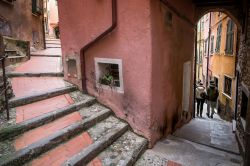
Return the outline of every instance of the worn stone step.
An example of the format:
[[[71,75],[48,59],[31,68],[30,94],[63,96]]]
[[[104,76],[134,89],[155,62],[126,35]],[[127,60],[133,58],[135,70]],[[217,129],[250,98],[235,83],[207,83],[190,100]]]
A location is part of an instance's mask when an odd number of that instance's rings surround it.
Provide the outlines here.
[[[102,110],[89,117],[79,121],[77,121],[72,124],[68,126],[65,126],[64,121],[64,119],[59,119],[56,121],[36,129],[32,130],[27,133],[18,137],[13,140],[8,140],[4,142],[1,142],[1,147],[7,147],[3,151],[7,151],[10,153],[5,154],[0,157],[0,166],[5,165],[9,166],[22,165],[43,153],[48,151],[54,148],[60,144],[65,142],[87,129],[90,128],[88,131],[93,139],[93,140],[98,139],[102,136],[102,134],[106,135],[113,129],[116,123],[118,127],[114,129],[116,130],[121,126],[126,127],[127,125],[121,122],[117,119],[113,117],[107,119],[106,118],[111,115],[111,111]],[[21,146],[21,148],[16,147],[15,141],[20,139],[25,140],[25,138],[29,138],[34,139],[26,144]],[[56,124],[60,121],[64,126],[60,126],[59,130],[54,132],[50,131],[49,135],[46,135],[46,132],[38,132],[42,131],[41,128],[47,129],[48,127],[52,127],[52,131],[57,129]],[[38,138],[32,138],[33,136],[36,137],[37,133],[39,134]],[[105,119],[106,119],[104,122],[100,122]],[[97,124],[100,127],[96,128]],[[121,123],[122,125],[117,124],[117,123]],[[6,146],[3,145],[8,145]]]
[[[62,165],[66,166],[81,165],[85,165],[95,158],[95,157],[107,147],[110,145],[121,136],[128,130],[128,125],[113,117],[109,117],[103,124],[100,123],[93,127],[88,130],[89,135],[90,135],[93,140],[93,143],[85,148],[63,163]]]
[[[61,48],[61,45],[60,44],[56,44],[52,43],[54,44],[46,44],[46,48]]]
[[[63,75],[63,72],[53,72],[39,73],[23,72],[12,72],[10,73],[6,73],[7,76],[11,78],[14,77],[40,77],[44,76],[49,77],[63,77],[64,73]]]
[[[69,141],[63,144],[62,144],[48,152],[39,157],[28,164],[26,165],[33,165],[35,166],[41,164],[45,162],[50,165],[61,165],[69,159],[83,150],[88,148],[94,144],[98,142],[103,140],[105,136],[111,134],[112,136],[119,135],[119,133],[127,128],[127,125],[116,118],[112,116],[108,118],[97,124],[86,131],[69,140]]]
[[[52,40],[48,40],[47,39],[46,44],[56,44],[61,45],[61,42],[60,41]]]
[[[27,96],[13,98],[9,100],[9,107],[11,108],[24,105],[35,102],[45,99],[60,95],[65,94],[74,91],[76,91],[78,87],[71,85],[61,88],[58,88],[50,91],[44,92],[39,93]]]
[[[123,135],[111,145],[98,155],[96,160],[98,159],[102,166],[111,166],[109,165],[122,166],[133,165],[144,151],[147,149],[147,145],[148,143],[146,139],[141,137],[130,131],[128,131]],[[95,160],[91,161],[94,162],[94,161]]]
[[[1,128],[0,129],[0,141],[6,140],[25,132],[26,131],[30,130],[43,125],[50,122],[76,111],[80,111],[79,112],[83,119],[84,118],[89,117],[101,110],[105,110],[110,112],[110,110],[101,108],[96,110],[95,112],[92,111],[92,107],[88,109],[84,109],[84,113],[88,114],[87,115],[87,116],[81,114],[82,110],[81,108],[90,106],[96,102],[96,98],[87,95],[81,94],[79,93],[81,92],[74,92],[70,94],[72,95],[72,96],[77,94],[80,96],[81,100],[79,101],[75,100],[74,99],[75,103],[65,107],[55,110],[39,116],[22,122],[17,124],[13,124],[9,126]]]

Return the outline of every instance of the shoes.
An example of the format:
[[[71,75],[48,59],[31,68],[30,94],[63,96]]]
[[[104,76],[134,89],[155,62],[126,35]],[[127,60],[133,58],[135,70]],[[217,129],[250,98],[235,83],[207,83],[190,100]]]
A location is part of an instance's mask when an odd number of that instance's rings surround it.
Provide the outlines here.
[[[207,112],[206,114],[209,119],[209,114]]]
[[[211,115],[212,120],[213,119],[213,115]]]
[[[202,115],[199,116],[202,118]]]

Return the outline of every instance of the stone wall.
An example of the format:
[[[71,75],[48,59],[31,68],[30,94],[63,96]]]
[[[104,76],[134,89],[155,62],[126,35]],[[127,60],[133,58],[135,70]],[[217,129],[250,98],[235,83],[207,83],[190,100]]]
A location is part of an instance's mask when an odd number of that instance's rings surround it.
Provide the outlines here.
[[[241,118],[241,109],[242,97],[242,93],[247,91],[249,94],[250,90],[250,73],[249,75],[250,69],[250,8],[248,8],[248,17],[246,22],[247,24],[245,33],[240,37],[239,51],[238,56],[238,65],[237,69],[239,73],[238,97],[237,114],[237,137],[240,143],[240,147],[242,151],[245,156],[245,165],[249,165],[250,163],[249,159],[250,149],[250,145],[249,147],[250,141],[250,134],[249,136],[250,130],[250,125],[249,127],[250,119],[250,110],[249,112],[250,107],[249,106],[250,98],[249,98],[247,111],[246,120],[246,125],[244,130],[243,124]]]

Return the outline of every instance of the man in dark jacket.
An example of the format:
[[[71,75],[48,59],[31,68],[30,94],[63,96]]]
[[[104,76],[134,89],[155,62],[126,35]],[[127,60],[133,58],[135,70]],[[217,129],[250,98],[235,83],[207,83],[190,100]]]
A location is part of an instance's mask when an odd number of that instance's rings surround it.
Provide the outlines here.
[[[207,111],[207,116],[213,118],[213,116],[215,112],[214,110],[217,104],[217,101],[219,94],[218,90],[215,86],[215,85],[214,81],[210,81],[210,84],[208,88],[207,89],[207,102],[208,106]],[[210,115],[210,108],[212,109],[211,116]]]

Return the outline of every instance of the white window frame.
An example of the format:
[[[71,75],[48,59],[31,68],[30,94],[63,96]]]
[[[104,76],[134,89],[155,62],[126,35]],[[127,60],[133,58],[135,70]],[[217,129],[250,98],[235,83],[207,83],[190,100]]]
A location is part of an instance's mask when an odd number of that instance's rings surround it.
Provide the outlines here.
[[[233,94],[232,90],[233,78],[227,75],[224,75],[223,80],[223,90],[222,91],[223,95],[224,95],[231,100],[232,100],[232,92]],[[227,77],[231,79],[231,96],[229,96],[229,95],[225,93],[225,77]]]
[[[99,83],[99,79],[101,75],[101,71],[99,70],[101,70],[99,66],[99,63],[117,64],[118,66],[119,73],[119,77],[120,87],[114,87],[112,90],[114,90],[119,93],[124,93],[123,75],[122,64],[122,60],[120,59],[104,58],[94,58],[95,64],[95,72],[96,82],[96,86],[98,87],[102,86],[101,87],[106,90],[111,90],[111,89],[110,86],[101,84]]]
[[[217,75],[212,76],[218,80],[218,87],[217,87],[219,91],[220,86],[219,82],[220,84],[220,77]],[[214,81],[215,81],[215,80],[214,79]]]

